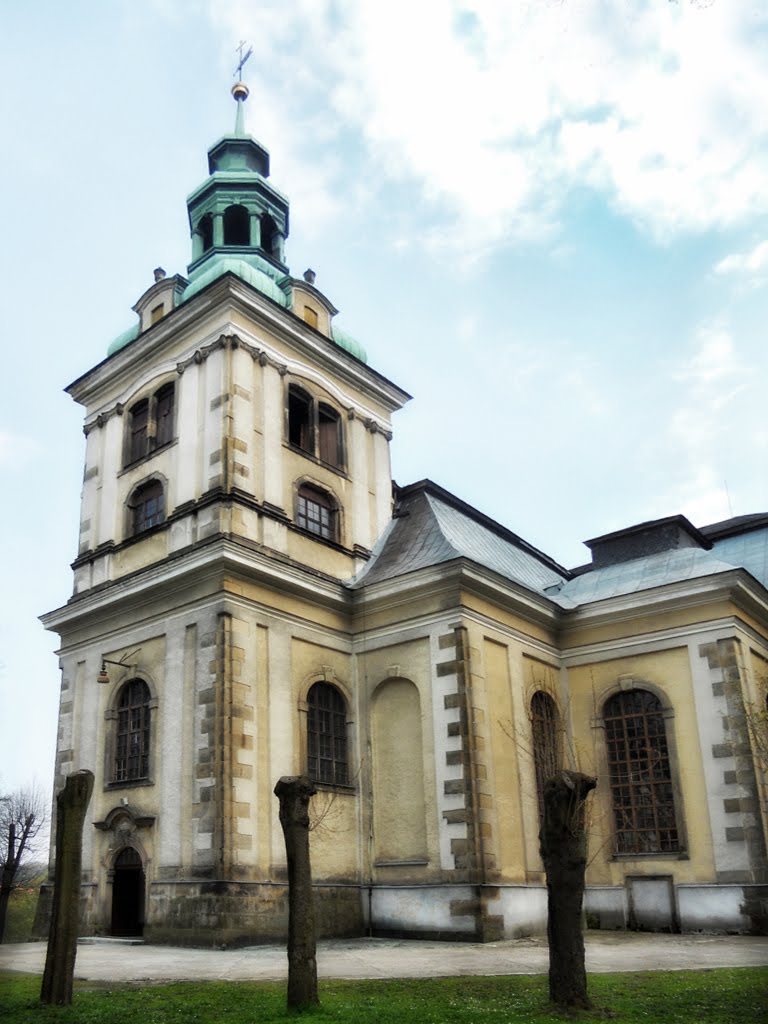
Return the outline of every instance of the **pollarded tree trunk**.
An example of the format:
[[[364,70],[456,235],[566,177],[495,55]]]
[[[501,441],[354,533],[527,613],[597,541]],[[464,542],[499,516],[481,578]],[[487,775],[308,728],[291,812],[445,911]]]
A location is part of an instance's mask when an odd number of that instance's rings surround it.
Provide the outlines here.
[[[544,789],[544,817],[540,832],[540,850],[546,873],[548,902],[549,990],[552,1001],[561,1008],[589,1008],[581,917],[587,849],[587,839],[584,821],[584,807],[587,796],[596,786],[596,779],[576,772],[564,770],[546,781]]]
[[[317,791],[308,777],[280,777],[274,791],[280,802],[279,816],[285,839],[288,871],[289,902],[288,955],[289,965],[287,999],[288,1008],[318,1005],[315,920],[309,847],[309,800]]]
[[[15,823],[10,822],[8,828],[7,850],[0,879],[0,943],[4,938],[8,905],[16,868],[16,846]]]
[[[93,790],[94,776],[90,771],[81,770],[68,777],[64,789],[57,795],[56,849],[53,900],[45,968],[41,992],[41,1002],[69,1006],[72,1001],[73,980],[79,919],[82,852],[82,833],[85,814]]]

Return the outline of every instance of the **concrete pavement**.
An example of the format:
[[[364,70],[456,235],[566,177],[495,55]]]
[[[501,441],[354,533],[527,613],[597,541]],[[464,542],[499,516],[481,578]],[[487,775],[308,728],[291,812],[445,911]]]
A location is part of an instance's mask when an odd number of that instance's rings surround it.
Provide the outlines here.
[[[323,940],[318,947],[318,971],[320,978],[368,979],[547,973],[549,957],[545,938],[532,938],[482,944],[367,938]],[[131,944],[121,940],[85,939],[79,942],[74,976],[81,980],[120,982],[156,982],[176,980],[283,980],[288,976],[285,946],[268,945],[226,950]],[[689,935],[607,932],[588,932],[585,938],[587,970],[597,973],[768,965],[768,937]],[[42,974],[46,951],[45,942],[0,945],[0,969]]]

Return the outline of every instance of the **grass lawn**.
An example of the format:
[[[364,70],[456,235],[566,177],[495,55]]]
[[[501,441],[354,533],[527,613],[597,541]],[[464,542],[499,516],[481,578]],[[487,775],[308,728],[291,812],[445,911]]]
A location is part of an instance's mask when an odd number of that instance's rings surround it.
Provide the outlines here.
[[[271,1024],[297,1018],[285,1010],[285,985],[275,983],[216,982],[151,985],[76,985],[74,1001],[70,1008],[47,1007],[39,1004],[40,976],[0,973],[0,1020],[5,1024],[40,1024],[47,1021],[65,1024]],[[317,1024],[408,1024],[541,1024],[564,1021],[547,1007],[547,979],[542,976],[394,981],[321,982],[321,1007],[300,1016]],[[611,1020],[617,1024],[766,1024],[768,1000],[768,968],[740,968],[704,971],[595,975],[590,977],[590,994],[598,1009],[578,1017],[582,1022]]]

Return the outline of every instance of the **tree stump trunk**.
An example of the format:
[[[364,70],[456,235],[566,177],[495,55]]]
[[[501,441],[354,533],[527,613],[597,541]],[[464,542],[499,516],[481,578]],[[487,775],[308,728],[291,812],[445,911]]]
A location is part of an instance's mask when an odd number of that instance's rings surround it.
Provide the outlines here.
[[[544,783],[544,817],[540,832],[540,850],[546,873],[548,902],[549,982],[550,999],[561,1009],[589,1008],[581,917],[587,852],[587,839],[584,822],[584,805],[589,792],[596,787],[596,779],[576,772],[562,771]]]
[[[73,980],[79,920],[82,850],[82,833],[85,814],[93,790],[94,776],[89,770],[82,770],[68,777],[63,791],[57,796],[56,849],[53,900],[45,968],[41,992],[41,1002],[60,1005],[70,1005],[72,1001]]]
[[[288,1008],[295,1008],[319,1004],[317,977],[315,920],[309,847],[309,800],[317,791],[308,777],[281,777],[273,790],[280,803],[279,816],[284,835],[287,859],[289,896],[288,957],[289,964],[287,998]]]

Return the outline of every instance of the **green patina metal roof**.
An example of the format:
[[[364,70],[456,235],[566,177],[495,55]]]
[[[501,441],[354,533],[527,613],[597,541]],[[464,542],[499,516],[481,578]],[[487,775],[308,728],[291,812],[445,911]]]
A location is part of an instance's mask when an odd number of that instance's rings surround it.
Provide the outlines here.
[[[138,322],[124,331],[113,340],[108,347],[106,355],[110,356],[125,347],[137,338],[139,334],[140,325]]]
[[[332,339],[338,346],[344,349],[362,362],[367,364],[367,355],[366,351],[360,343],[351,335],[336,325],[331,325]]]
[[[182,295],[181,302],[185,302],[209,284],[229,271],[283,307],[288,307],[288,297],[275,282],[264,272],[254,267],[244,260],[236,257],[217,254],[209,260],[197,271],[193,273],[189,284]]]

